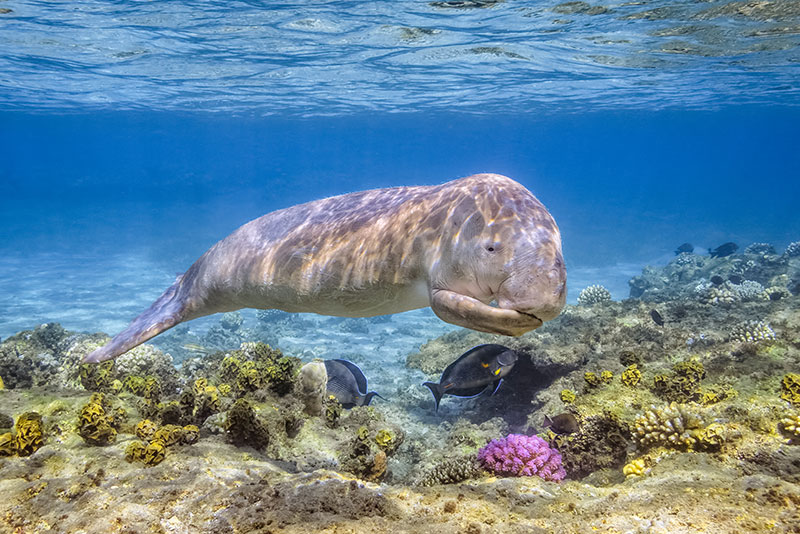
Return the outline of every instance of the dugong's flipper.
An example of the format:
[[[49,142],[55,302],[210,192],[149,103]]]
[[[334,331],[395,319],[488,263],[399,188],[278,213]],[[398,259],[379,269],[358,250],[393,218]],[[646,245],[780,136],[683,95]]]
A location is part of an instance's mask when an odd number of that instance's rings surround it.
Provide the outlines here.
[[[118,334],[107,344],[84,357],[84,362],[91,363],[98,363],[115,357],[167,330],[183,321],[186,309],[186,304],[178,295],[183,276],[180,276],[177,281],[160,296],[146,311],[141,314],[124,330]]]

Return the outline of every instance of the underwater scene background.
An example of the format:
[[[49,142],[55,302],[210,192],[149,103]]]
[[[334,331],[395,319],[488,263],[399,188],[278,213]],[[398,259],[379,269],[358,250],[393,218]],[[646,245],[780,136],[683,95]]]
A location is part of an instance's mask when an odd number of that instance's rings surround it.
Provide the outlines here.
[[[0,2],[0,498],[0,533],[339,532],[797,532],[800,524],[800,172],[800,4],[797,0],[582,2],[469,1],[319,2],[50,2],[4,0]],[[186,322],[107,364],[83,365],[80,359],[120,331],[213,244],[246,222],[271,211],[333,195],[398,185],[432,185],[481,172],[503,173],[524,185],[544,203],[560,227],[567,273],[568,304],[559,317],[518,338],[478,333],[442,322],[428,308],[389,316],[354,319],[247,309]],[[498,389],[469,399],[445,394],[437,411],[425,381],[438,383],[445,369],[471,348],[488,342],[513,348],[518,358]],[[329,397],[320,360],[345,359],[357,364],[380,397],[361,407]]]

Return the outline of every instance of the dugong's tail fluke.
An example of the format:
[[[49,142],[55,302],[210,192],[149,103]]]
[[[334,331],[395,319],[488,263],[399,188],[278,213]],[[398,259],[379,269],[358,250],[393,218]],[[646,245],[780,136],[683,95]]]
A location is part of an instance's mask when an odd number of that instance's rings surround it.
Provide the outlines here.
[[[87,363],[97,363],[114,358],[182,322],[185,316],[186,305],[178,295],[182,276],[158,298],[147,310],[134,319],[128,327],[117,335],[108,343],[85,356],[83,361]]]

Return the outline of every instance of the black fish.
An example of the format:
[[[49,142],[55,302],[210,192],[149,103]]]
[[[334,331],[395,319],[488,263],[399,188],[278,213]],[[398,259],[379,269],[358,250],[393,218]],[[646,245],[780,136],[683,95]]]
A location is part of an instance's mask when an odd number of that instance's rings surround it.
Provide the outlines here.
[[[545,415],[543,426],[546,428],[550,428],[555,434],[571,434],[577,432],[579,429],[579,424],[575,416],[570,413],[562,413],[551,418]]]
[[[731,255],[738,249],[738,245],[732,242],[727,242],[717,247],[716,249],[712,250],[709,247],[709,253],[712,258],[719,257],[725,257]]]
[[[462,355],[444,370],[439,383],[427,382],[422,384],[430,389],[434,397],[437,412],[442,395],[447,394],[462,397],[474,397],[491,388],[493,394],[500,385],[502,378],[510,372],[518,358],[514,351],[504,346],[495,344],[485,344],[474,347]]]
[[[367,392],[367,379],[359,367],[351,362],[343,359],[324,360],[327,376],[327,392],[336,397],[343,407],[349,409],[355,406],[368,406],[374,396],[381,397],[375,392]]]
[[[742,276],[735,274],[731,274],[728,279],[732,284],[739,285],[745,280]]]
[[[675,250],[675,255],[678,255],[682,253],[692,253],[694,249],[693,245],[689,243],[685,243],[681,245]]]
[[[724,283],[724,279],[720,276],[718,275],[713,275],[710,280],[714,285],[718,286]]]
[[[652,319],[657,325],[662,326],[664,325],[664,320],[660,313],[656,310],[654,309],[650,311],[650,315]]]

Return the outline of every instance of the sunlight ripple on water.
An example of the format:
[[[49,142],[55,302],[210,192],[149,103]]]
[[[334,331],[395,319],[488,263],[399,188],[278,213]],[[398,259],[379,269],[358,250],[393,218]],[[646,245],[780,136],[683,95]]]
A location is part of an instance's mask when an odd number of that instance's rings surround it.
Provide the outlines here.
[[[602,107],[706,107],[728,103],[796,103],[800,36],[800,1],[766,0],[755,2],[701,2],[665,0],[610,3],[489,1],[455,2],[220,2],[43,2],[19,0],[3,2],[0,60],[0,109],[127,109],[240,111],[318,115],[365,111],[522,111],[531,109],[574,110]]]

